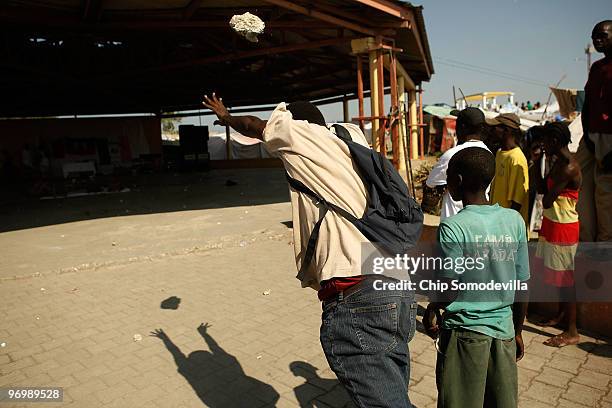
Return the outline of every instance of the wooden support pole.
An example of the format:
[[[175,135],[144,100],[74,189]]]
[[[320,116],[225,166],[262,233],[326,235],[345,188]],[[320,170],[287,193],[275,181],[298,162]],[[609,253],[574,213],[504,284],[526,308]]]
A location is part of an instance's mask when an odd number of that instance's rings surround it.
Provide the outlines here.
[[[383,57],[382,50],[377,50],[377,70],[378,94],[378,103],[379,107],[378,109],[380,117],[386,114],[384,106],[384,72]],[[379,126],[378,132],[379,144],[379,150],[384,156],[387,153],[385,143],[385,128],[386,122],[383,118],[378,120]]]
[[[410,149],[411,159],[418,159],[419,150],[418,149],[418,145],[419,129],[418,124],[417,101],[416,90],[410,90],[409,93],[409,114],[410,136]]]
[[[390,70],[389,68],[390,77],[391,110],[392,116],[396,111],[398,115],[399,113],[398,105],[399,106],[397,82],[397,59],[393,53],[390,58]],[[398,133],[400,122],[394,120],[394,117],[391,117],[390,121],[394,121],[393,125],[391,127],[392,162],[395,168],[399,170],[399,133]]]
[[[369,51],[369,59],[370,91],[370,96],[371,116],[376,118],[379,114],[379,109],[378,96],[379,92],[378,83],[378,72],[377,51]],[[378,134],[379,128],[379,121],[375,119],[371,121],[371,127],[372,147],[378,151],[380,150]],[[380,91],[384,93],[384,90]]]
[[[345,123],[349,123],[351,122],[350,118],[349,107],[349,99],[345,96],[342,102],[343,102],[343,122]]]
[[[231,159],[231,144],[230,127],[228,126],[226,126],[226,159],[229,160]]]
[[[357,85],[358,107],[358,111],[359,117],[364,117],[364,106],[363,83],[363,62],[361,56],[357,56]],[[362,132],[364,132],[364,121],[359,119],[359,125]]]
[[[406,98],[404,78],[403,76],[399,76],[398,79],[397,90],[398,88],[398,105],[400,113],[400,117],[399,121],[397,125],[399,128],[399,144],[398,148],[399,152],[399,171],[406,171],[406,157],[405,153],[406,141],[406,118],[405,113]]]
[[[401,64],[396,58],[396,69],[398,78],[403,78],[404,80],[405,90],[409,91],[416,88],[415,84],[410,76]],[[390,57],[385,54],[384,61],[385,68],[390,69]]]
[[[419,122],[418,120],[419,125],[420,157],[422,160],[424,157],[424,136],[423,117],[423,111],[422,94],[423,90],[421,85],[419,85],[418,96],[419,94]]]

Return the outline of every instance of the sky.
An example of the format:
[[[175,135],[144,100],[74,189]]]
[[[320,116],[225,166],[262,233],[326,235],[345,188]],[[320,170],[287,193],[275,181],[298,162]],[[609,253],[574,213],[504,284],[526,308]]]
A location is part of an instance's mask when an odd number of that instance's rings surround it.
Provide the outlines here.
[[[545,85],[554,85],[566,74],[559,87],[583,89],[587,76],[587,65],[584,50],[590,41],[591,30],[598,21],[612,18],[612,0],[464,0],[460,1],[442,0],[423,0],[422,5],[435,73],[430,82],[424,84],[424,103],[452,102],[452,86],[461,87],[465,95],[487,91],[501,90],[515,92],[515,101],[546,102],[549,92]],[[604,56],[596,53],[592,55],[593,61]]]
[[[612,18],[612,0],[422,0],[423,12],[435,72],[430,81],[423,83],[424,93],[424,104],[443,103],[452,103],[452,85],[461,89],[465,95],[487,91],[513,91],[517,102],[545,102],[550,94],[547,85],[554,85],[563,77],[560,87],[583,89],[587,76],[586,56],[584,50],[590,41],[591,30],[598,21]],[[342,107],[340,103],[320,107],[328,122],[342,120]],[[212,118],[208,117],[183,119],[183,123],[212,125]],[[349,108],[351,117],[357,115],[356,102],[352,102]],[[602,54],[593,53],[592,61],[602,58]],[[218,125],[210,131],[223,131]],[[266,118],[270,113],[261,112],[261,117]],[[367,102],[365,111],[370,111]]]

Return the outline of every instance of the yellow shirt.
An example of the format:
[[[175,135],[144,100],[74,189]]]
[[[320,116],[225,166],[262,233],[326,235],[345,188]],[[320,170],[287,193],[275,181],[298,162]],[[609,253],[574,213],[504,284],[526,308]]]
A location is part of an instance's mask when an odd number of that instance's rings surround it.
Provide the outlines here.
[[[280,103],[267,122],[263,136],[265,146],[269,153],[281,159],[288,174],[298,180],[327,201],[339,206],[360,219],[366,209],[367,197],[365,186],[355,169],[347,146],[327,128],[301,120],[293,120],[291,113],[286,108],[285,103]],[[302,287],[311,287],[318,290],[321,281],[336,277],[344,277],[361,275],[361,244],[368,241],[351,222],[333,211],[328,211],[321,226],[315,254],[304,276],[298,277],[302,282]],[[298,270],[300,269],[310,236],[315,224],[319,219],[320,210],[312,198],[300,192],[290,189],[292,211],[295,257]],[[342,124],[349,132],[353,141],[368,147],[366,139],[359,127],[353,124]]]
[[[519,146],[507,151],[499,150],[496,154],[496,170],[491,190],[491,204],[498,203],[501,207],[510,208],[513,201],[521,205],[520,213],[524,220],[526,225],[528,225],[529,186],[528,167],[527,160]]]

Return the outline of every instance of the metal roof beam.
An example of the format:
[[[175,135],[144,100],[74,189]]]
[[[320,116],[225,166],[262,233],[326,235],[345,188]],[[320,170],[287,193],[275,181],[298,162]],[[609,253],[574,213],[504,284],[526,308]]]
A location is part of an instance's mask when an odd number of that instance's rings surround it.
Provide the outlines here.
[[[97,21],[99,20],[103,10],[103,0],[84,0],[83,5],[83,20],[88,21]]]
[[[404,19],[408,17],[407,8],[397,4],[384,0],[356,0],[357,2],[370,7],[374,8],[378,10],[399,18]]]
[[[266,48],[222,54],[175,63],[162,66],[127,71],[113,75],[104,76],[105,79],[112,79],[129,75],[141,75],[145,73],[172,70],[210,64],[243,59],[266,55],[275,55],[297,51],[318,48],[346,43],[350,43],[352,37],[345,37],[341,38],[335,38],[317,41]]]
[[[298,13],[320,20],[334,24],[354,31],[360,33],[373,36],[377,35],[376,31],[362,26],[358,24],[347,21],[313,9],[302,6],[286,0],[264,0],[268,3],[291,10]]]
[[[200,7],[201,3],[201,0],[191,0],[187,6],[185,8],[183,12],[183,20],[190,20],[191,18],[196,12]]]

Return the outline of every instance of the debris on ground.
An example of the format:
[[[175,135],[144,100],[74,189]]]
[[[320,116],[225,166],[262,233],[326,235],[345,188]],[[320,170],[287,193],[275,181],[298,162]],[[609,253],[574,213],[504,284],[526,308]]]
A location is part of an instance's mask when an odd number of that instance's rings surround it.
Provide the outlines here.
[[[232,29],[240,35],[244,37],[251,42],[258,42],[258,35],[263,33],[265,27],[265,23],[258,17],[248,12],[241,15],[234,15],[231,19],[229,23]]]
[[[142,341],[142,339],[143,339],[141,334],[134,334],[133,339],[136,342]]]
[[[226,179],[225,186],[229,187],[236,186],[238,183],[237,182],[230,179],[228,179],[227,181]]]
[[[264,296],[267,296],[271,294],[271,290],[267,289],[269,290],[265,290],[263,293]]]
[[[415,171],[413,178],[415,185],[420,185],[424,183],[428,177],[433,167],[434,163],[422,163],[420,167]]]
[[[7,346],[7,343],[5,342],[1,342],[0,345],[1,348],[3,348]]]

